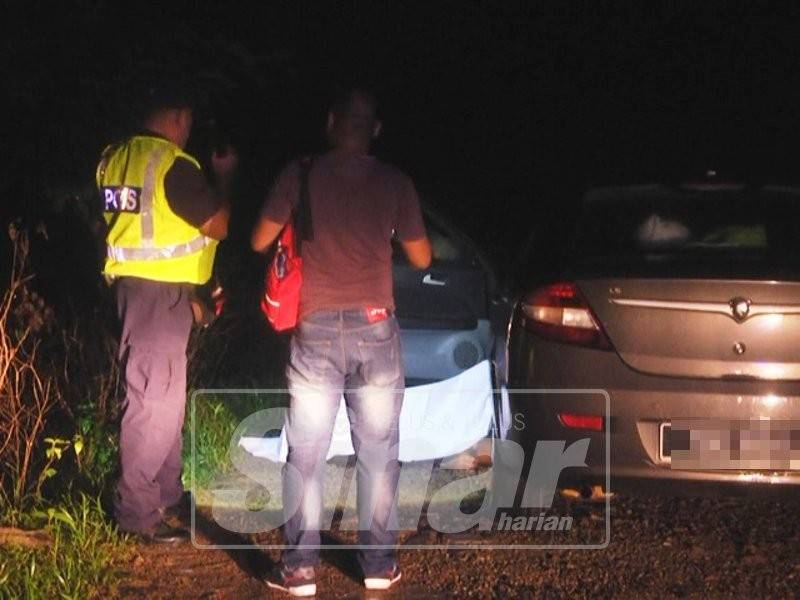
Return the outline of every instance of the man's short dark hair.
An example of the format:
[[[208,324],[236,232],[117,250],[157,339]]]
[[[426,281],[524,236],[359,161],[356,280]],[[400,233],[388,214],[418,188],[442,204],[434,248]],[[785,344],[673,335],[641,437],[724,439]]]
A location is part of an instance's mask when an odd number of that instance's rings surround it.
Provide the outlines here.
[[[196,94],[191,84],[187,81],[179,81],[171,80],[164,82],[156,82],[147,88],[144,102],[144,106],[147,111],[151,113],[155,111],[166,109],[194,109],[197,103]]]
[[[370,87],[361,85],[338,89],[334,94],[330,106],[330,111],[337,115],[343,115],[348,113],[352,107],[354,97],[359,96],[369,104],[375,117],[378,117],[378,102],[377,97]]]

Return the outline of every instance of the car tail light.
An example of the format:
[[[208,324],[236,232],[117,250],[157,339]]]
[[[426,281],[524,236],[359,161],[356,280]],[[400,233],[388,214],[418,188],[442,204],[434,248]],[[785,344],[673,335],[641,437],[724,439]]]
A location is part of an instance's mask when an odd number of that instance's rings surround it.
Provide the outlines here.
[[[584,415],[569,413],[559,413],[558,417],[561,423],[566,427],[574,429],[580,429],[598,431],[604,431],[604,420],[602,416],[594,415]]]
[[[522,319],[524,327],[542,338],[559,342],[584,346],[597,349],[609,350],[614,349],[586,301],[574,283],[562,282],[544,286],[528,294],[521,303]]]

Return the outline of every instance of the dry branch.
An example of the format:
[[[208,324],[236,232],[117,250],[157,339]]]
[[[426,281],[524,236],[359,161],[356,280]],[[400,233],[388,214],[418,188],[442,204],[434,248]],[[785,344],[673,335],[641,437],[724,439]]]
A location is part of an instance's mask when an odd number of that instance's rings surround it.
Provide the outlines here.
[[[26,530],[10,527],[0,527],[0,545],[14,545],[23,546],[29,548],[38,548],[47,547],[51,545],[53,541],[52,537],[48,531],[44,530]]]

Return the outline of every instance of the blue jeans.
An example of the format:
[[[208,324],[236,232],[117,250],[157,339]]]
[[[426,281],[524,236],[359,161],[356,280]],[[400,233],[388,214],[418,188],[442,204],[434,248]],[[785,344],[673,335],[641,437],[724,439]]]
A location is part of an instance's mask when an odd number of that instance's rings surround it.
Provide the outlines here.
[[[400,470],[398,459],[398,424],[403,395],[404,378],[398,327],[394,316],[370,324],[364,309],[315,312],[303,318],[291,339],[291,355],[287,373],[290,402],[285,425],[288,448],[287,464],[284,468],[285,548],[282,559],[288,567],[315,566],[318,561],[319,530],[323,506],[323,480],[326,458],[342,393],[347,404],[353,446],[357,457],[357,496],[359,523],[359,562],[366,576],[378,574],[391,567],[395,560],[397,486]]]

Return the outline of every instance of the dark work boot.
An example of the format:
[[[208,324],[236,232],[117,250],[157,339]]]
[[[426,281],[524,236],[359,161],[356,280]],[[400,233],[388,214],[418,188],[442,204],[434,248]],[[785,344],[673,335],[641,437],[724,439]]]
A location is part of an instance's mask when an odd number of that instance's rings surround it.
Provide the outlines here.
[[[162,521],[145,531],[128,531],[145,543],[156,543],[175,544],[189,541],[190,537],[190,533],[187,529],[179,527],[173,527]]]

